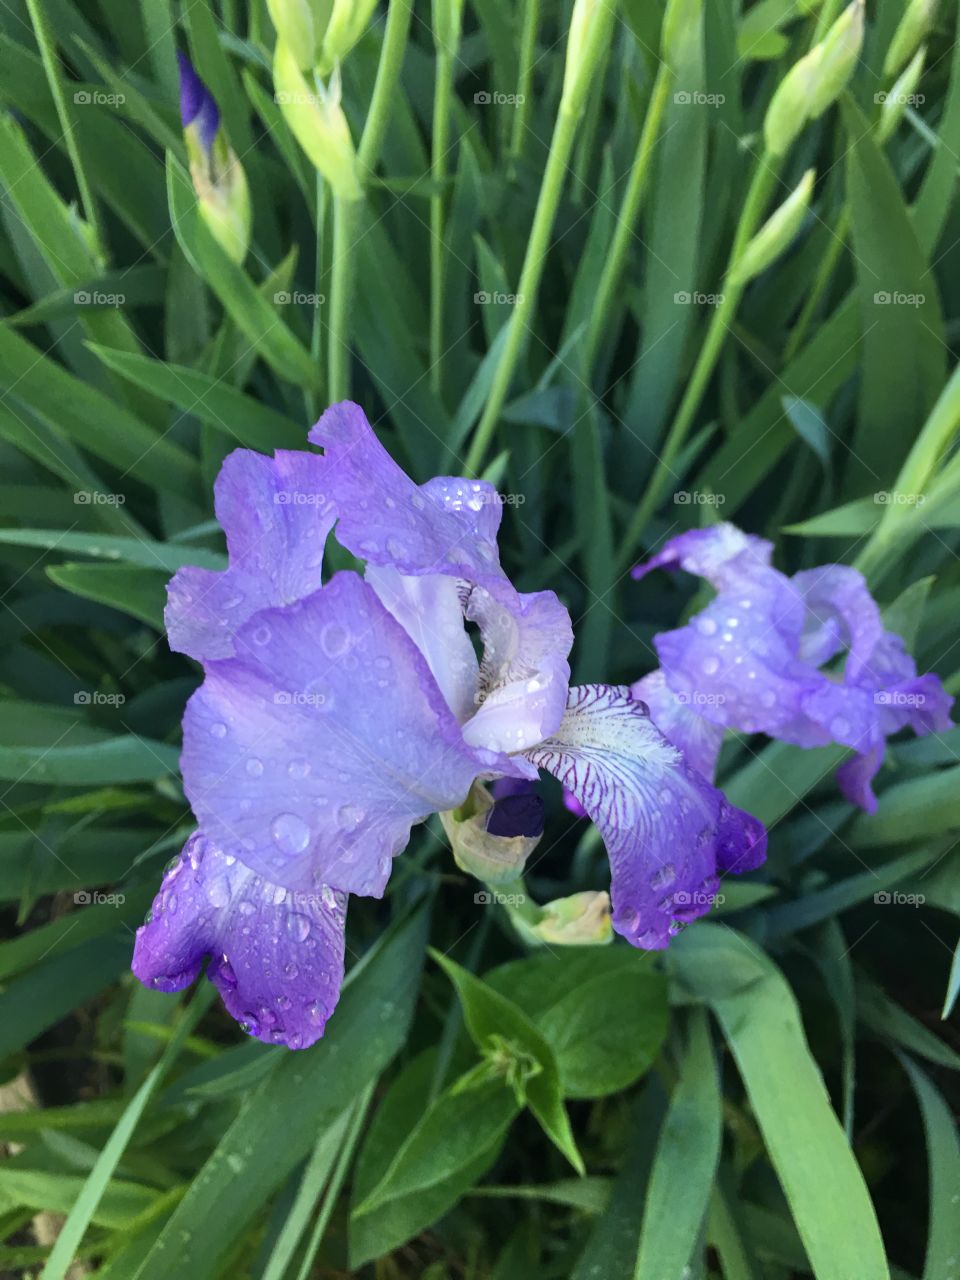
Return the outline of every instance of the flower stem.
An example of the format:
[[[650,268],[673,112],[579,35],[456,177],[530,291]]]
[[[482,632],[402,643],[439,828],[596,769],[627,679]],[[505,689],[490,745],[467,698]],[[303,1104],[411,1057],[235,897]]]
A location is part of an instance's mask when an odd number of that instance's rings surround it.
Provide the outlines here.
[[[758,226],[776,179],[779,161],[765,151],[754,173],[739,220],[726,270],[722,301],[713,314],[675,417],[668,430],[657,464],[625,537],[619,562],[621,570],[626,567],[649,519],[660,501],[674,464],[686,441],[704,393],[715,369],[723,344],[743,293],[743,285],[732,286],[726,281]]]
[[[437,46],[435,59],[436,71],[433,110],[431,177],[441,188],[431,196],[430,209],[430,344],[430,385],[439,395],[442,387],[442,363],[445,266],[444,223],[444,194],[442,187],[447,172],[446,159],[450,120],[450,103],[453,86],[453,50],[443,46]]]
[[[530,109],[536,41],[540,17],[540,0],[525,0],[520,41],[517,98],[509,148],[510,163],[515,166],[523,151]]]
[[[351,389],[349,317],[355,273],[354,252],[355,232],[360,201],[335,194],[333,202],[333,234],[328,325],[327,393],[331,404],[349,398]]]
[[[351,384],[350,371],[349,318],[355,274],[354,254],[361,201],[335,195],[333,202],[333,237],[329,304],[327,364],[328,376],[327,395],[332,403],[349,397]],[[377,163],[388,123],[406,47],[412,7],[411,0],[391,0],[374,88],[357,155],[362,181],[366,182]]]
[[[563,88],[517,291],[517,303],[507,324],[504,346],[494,373],[484,409],[474,435],[465,465],[468,473],[478,474],[504,405],[531,323],[571,150],[589,91],[599,88],[598,70],[604,63],[605,49],[610,39],[615,11],[607,1],[576,0],[571,20]]]
[[[583,376],[588,380],[597,349],[608,325],[616,290],[620,287],[623,269],[634,233],[634,228],[647,190],[652,154],[658,138],[672,76],[666,63],[661,63],[654,85],[625,192],[616,221],[616,227],[599,281],[583,346]]]
[[[40,0],[27,0],[27,6],[63,137],[73,170],[80,196],[84,217],[92,230],[98,254],[102,254],[105,241],[97,207],[88,179],[76,137],[76,122],[71,118],[60,72],[60,64],[55,41]]]

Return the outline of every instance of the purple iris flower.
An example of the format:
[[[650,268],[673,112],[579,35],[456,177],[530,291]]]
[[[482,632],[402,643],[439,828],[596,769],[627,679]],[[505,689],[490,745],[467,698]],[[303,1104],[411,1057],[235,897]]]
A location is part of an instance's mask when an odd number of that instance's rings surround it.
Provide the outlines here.
[[[652,559],[632,572],[636,579],[659,567],[678,567],[707,579],[717,594],[687,625],[653,638],[662,668],[633,686],[633,695],[647,701],[654,722],[703,775],[711,779],[725,728],[762,734],[807,748],[840,742],[857,753],[840,767],[836,778],[846,799],[872,813],[877,803],[871,784],[883,761],[887,737],[908,725],[919,735],[949,729],[952,700],[935,674],[920,675],[900,636],[884,629],[880,613],[860,572],[845,565],[829,564],[787,576],[771,566],[772,544],[727,524],[689,531],[670,540]]]
[[[210,154],[220,123],[219,109],[211,93],[194,68],[188,57],[179,50],[177,54],[180,80],[180,107],[183,129],[194,128],[204,152]]]
[[[766,843],[761,824],[735,808],[659,732],[625,686],[569,686],[572,633],[568,612],[552,592],[520,593],[501,569],[496,542],[503,506],[491,484],[441,476],[418,486],[390,459],[358,406],[346,402],[329,408],[309,435],[324,453],[278,452],[272,459],[241,449],[227,457],[215,487],[215,506],[230,552],[226,571],[182,568],[170,583],[166,620],[171,647],[202,662],[205,678],[184,712],[183,784],[201,828],[166,874],[149,920],[138,932],[133,971],[149,986],[172,992],[194,981],[204,960],[230,1011],[259,1039],[301,1048],[317,1039],[336,1002],[343,973],[346,895],[380,896],[415,823],[463,804],[474,780],[505,780],[492,820],[498,832],[537,832],[543,817],[520,784],[535,782],[542,767],[556,775],[598,825],[612,864],[613,927],[640,948],[663,948],[684,923],[708,910],[722,870],[754,865]],[[336,541],[366,564],[363,572],[322,573],[324,544],[336,524]],[[465,624],[475,624],[483,649],[479,658]]]

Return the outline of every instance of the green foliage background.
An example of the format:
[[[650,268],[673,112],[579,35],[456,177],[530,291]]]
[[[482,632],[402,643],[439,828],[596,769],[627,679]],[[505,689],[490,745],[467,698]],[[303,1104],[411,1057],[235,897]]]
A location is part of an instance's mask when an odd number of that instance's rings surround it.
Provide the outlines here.
[[[504,516],[503,561],[522,589],[555,588],[575,618],[575,678],[630,682],[654,665],[650,639],[689,608],[690,584],[624,576],[635,560],[681,526],[726,517],[775,539],[782,567],[858,562],[923,668],[959,689],[960,491],[953,449],[958,427],[960,61],[955,0],[939,4],[916,100],[884,142],[875,129],[901,0],[871,0],[862,55],[840,103],[807,126],[761,192],[766,216],[813,166],[817,185],[799,232],[716,323],[731,246],[763,163],[762,117],[775,88],[841,9],[831,0],[690,3],[674,47],[663,47],[662,4],[623,0],[590,67],[581,113],[558,114],[571,6],[551,0],[474,0],[455,54],[436,56],[429,4],[417,3],[344,258],[334,253],[334,202],[289,131],[271,82],[272,29],[263,0],[8,0],[0,6],[0,781],[0,1010],[2,1274],[123,1278],[304,1277],[704,1280],[947,1280],[960,1274],[960,1149],[953,1120],[959,1040],[945,1017],[958,991],[960,731],[894,746],[882,775],[879,814],[853,813],[831,779],[840,754],[737,739],[724,748],[721,785],[770,826],[770,859],[659,958],[624,947],[527,953],[499,909],[478,905],[433,825],[417,833],[382,902],[351,902],[348,986],[323,1042],[299,1054],[244,1041],[204,984],[179,998],[142,990],[128,974],[133,932],[192,821],[178,781],[179,718],[199,672],[165,646],[161,617],[166,579],[179,564],[223,564],[210,484],[229,449],[296,447],[345,374],[393,455],[419,479],[473,465],[513,497]],[[186,48],[215,95],[253,193],[253,246],[242,268],[229,261],[198,216],[178,119],[175,47]],[[529,881],[540,900],[606,883],[597,833],[565,812],[551,791],[548,828]],[[381,11],[342,65],[343,103],[355,139],[363,134],[385,36]],[[354,289],[341,327],[329,302],[339,261]],[[600,285],[620,228],[627,254],[608,297]],[[663,118],[645,160],[637,149],[660,93]],[[553,182],[557,216],[538,232],[534,211]],[[556,128],[573,142],[564,163],[547,162]],[[654,463],[672,438],[678,445],[663,488]],[[445,281],[431,332],[431,270]],[[625,219],[639,174],[643,213]],[[687,391],[691,430],[675,431]]]

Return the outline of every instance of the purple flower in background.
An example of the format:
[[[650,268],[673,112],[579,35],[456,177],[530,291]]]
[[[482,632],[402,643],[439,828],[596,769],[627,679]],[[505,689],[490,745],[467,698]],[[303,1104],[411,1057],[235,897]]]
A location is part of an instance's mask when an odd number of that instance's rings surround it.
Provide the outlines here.
[[[180,569],[170,584],[166,620],[171,646],[203,663],[205,677],[184,716],[183,779],[200,828],[166,876],[149,920],[138,932],[133,968],[142,981],[162,990],[178,990],[195,979],[204,960],[230,1011],[258,1038],[299,1048],[317,1039],[336,1002],[342,977],[346,894],[380,896],[415,823],[462,805],[475,780],[502,779],[492,820],[498,834],[536,834],[543,818],[527,793],[542,767],[559,777],[601,829],[612,865],[613,926],[636,946],[662,948],[684,923],[708,911],[721,871],[755,865],[765,846],[763,827],[724,798],[663,736],[625,686],[569,686],[572,633],[568,612],[552,592],[520,593],[501,569],[496,541],[503,507],[495,489],[483,482],[439,476],[419,487],[392,461],[356,404],[329,408],[309,435],[325,453],[278,452],[273,459],[240,449],[226,459],[215,488],[216,511],[230,550],[227,570]],[[366,564],[363,572],[322,573],[324,545],[335,525],[337,542]],[[482,652],[479,658],[465,624],[478,629]]]
[[[838,782],[846,799],[871,813],[877,808],[871,784],[884,759],[886,737],[909,725],[918,735],[949,729],[952,700],[933,673],[920,676],[900,637],[884,629],[880,611],[859,571],[836,563],[786,576],[771,566],[772,544],[728,524],[690,531],[671,539],[650,561],[632,571],[638,579],[656,567],[678,567],[704,578],[717,590],[714,599],[684,627],[657,635],[654,640],[662,668],[633,687],[634,695],[647,701],[654,722],[700,772],[711,779],[725,728],[764,734],[806,748],[841,742],[858,753],[838,769]]]

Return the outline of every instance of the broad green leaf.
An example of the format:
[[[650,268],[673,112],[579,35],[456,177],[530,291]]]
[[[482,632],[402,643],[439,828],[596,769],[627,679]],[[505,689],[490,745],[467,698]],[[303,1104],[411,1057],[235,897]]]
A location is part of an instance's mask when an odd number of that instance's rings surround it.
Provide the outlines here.
[[[915,1090],[920,1107],[926,1139],[929,1186],[929,1226],[923,1280],[937,1280],[950,1274],[960,1252],[960,1215],[957,1211],[957,1188],[960,1183],[960,1146],[955,1119],[946,1101],[927,1075],[905,1054],[901,1060]]]
[[[48,565],[46,571],[52,581],[64,589],[80,596],[125,612],[160,631],[163,631],[163,612],[166,600],[167,571],[153,572],[121,565],[94,565],[79,563]]]
[[[701,923],[678,938],[669,953],[673,973],[692,992],[708,1002],[719,1020],[742,1077],[773,1166],[777,1173],[818,1280],[889,1280],[889,1273],[875,1212],[861,1172],[833,1110],[818,1067],[808,1047],[794,996],[777,967],[752,943],[732,930]],[[783,1081],[790,1080],[789,1100],[784,1098]]]

